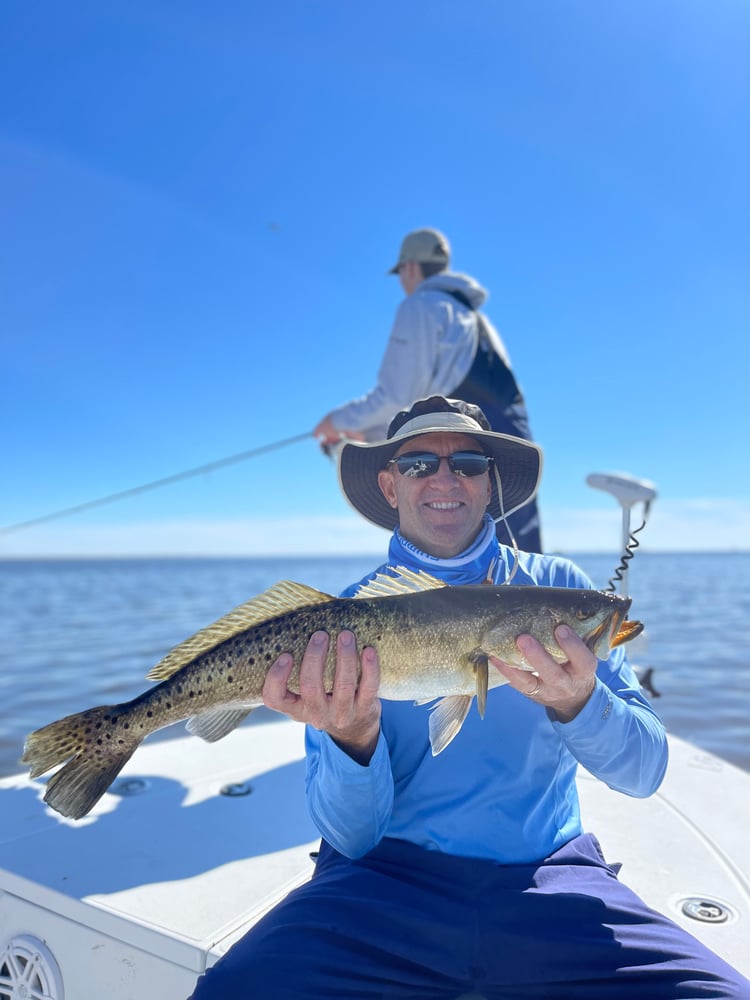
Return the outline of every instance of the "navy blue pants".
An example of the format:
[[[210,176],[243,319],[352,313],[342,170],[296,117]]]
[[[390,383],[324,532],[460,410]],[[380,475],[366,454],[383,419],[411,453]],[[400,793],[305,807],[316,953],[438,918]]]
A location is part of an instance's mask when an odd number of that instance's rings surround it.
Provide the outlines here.
[[[596,838],[583,834],[541,863],[509,866],[426,851],[404,842],[386,840],[361,860],[350,861],[323,843],[313,880],[295,890],[200,978],[192,1000],[249,1000],[253,998],[305,998],[309,1000],[398,998],[402,1000],[449,1000],[474,989],[490,1000],[530,998],[541,1000],[679,1000],[698,998],[750,998],[750,983],[672,921],[648,908],[633,892],[622,885],[602,857]]]

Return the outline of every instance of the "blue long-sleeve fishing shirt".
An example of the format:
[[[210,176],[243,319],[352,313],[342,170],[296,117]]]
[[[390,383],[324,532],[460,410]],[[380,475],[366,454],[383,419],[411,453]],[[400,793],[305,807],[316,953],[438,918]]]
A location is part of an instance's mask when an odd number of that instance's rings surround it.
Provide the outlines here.
[[[556,720],[555,714],[506,685],[489,690],[484,720],[479,717],[475,701],[460,732],[444,751],[433,758],[428,735],[428,706],[384,700],[378,745],[367,767],[356,763],[325,734],[307,726],[307,797],[311,816],[325,840],[347,857],[362,857],[384,837],[406,840],[425,848],[458,855],[493,859],[502,863],[523,863],[544,858],[582,831],[575,777],[578,764],[611,787],[632,796],[645,797],[656,791],[665,773],[668,755],[665,728],[645,697],[621,647],[598,665],[595,691],[579,714],[566,724]],[[451,584],[482,583],[493,559],[498,559],[494,575],[498,584],[507,579],[514,562],[513,551],[497,543],[489,517],[483,534],[466,553],[449,560],[433,559],[408,544],[395,532],[391,540],[388,562],[375,572],[388,571],[400,565],[425,570]],[[512,584],[589,588],[594,585],[574,563],[559,557],[522,553]],[[343,596],[353,596],[362,581],[345,590]]]

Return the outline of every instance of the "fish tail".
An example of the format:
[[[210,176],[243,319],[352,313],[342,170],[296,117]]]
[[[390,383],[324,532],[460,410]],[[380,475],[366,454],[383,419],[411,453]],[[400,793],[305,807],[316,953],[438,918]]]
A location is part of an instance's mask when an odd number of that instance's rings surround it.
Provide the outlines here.
[[[118,756],[108,759],[104,767],[100,762],[77,756],[69,762],[49,780],[44,796],[44,801],[61,814],[72,819],[80,819],[88,813],[105,793],[138,746],[137,742]]]
[[[116,706],[103,706],[69,716],[33,732],[26,741],[22,762],[30,767],[30,775],[33,779],[60,764],[65,764],[48,782],[44,799],[53,809],[70,818],[79,819],[91,810],[106,791],[140,744],[142,737],[130,733],[118,723],[119,718]]]

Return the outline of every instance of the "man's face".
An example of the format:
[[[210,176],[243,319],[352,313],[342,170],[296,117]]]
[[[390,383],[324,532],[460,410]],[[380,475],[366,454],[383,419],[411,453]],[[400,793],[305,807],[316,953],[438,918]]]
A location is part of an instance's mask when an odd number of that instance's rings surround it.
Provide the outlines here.
[[[391,506],[398,510],[400,531],[403,537],[426,553],[442,558],[449,558],[464,550],[476,537],[482,526],[483,515],[491,496],[489,473],[473,477],[460,476],[451,472],[447,462],[441,461],[438,471],[433,475],[420,478],[401,475],[393,464],[378,474],[378,482],[385,497]],[[400,455],[422,451],[444,456],[460,451],[482,452],[482,448],[476,440],[468,435],[453,433],[432,433],[413,438],[402,444],[395,454]]]
[[[414,261],[406,261],[398,267],[398,275],[401,286],[407,296],[411,295],[416,288],[422,281],[423,277],[420,265]]]

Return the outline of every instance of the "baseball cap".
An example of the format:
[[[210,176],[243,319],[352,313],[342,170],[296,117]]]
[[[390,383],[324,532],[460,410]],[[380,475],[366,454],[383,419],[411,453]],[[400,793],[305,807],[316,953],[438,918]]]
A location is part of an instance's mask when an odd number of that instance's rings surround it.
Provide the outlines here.
[[[423,228],[412,231],[405,236],[402,242],[397,264],[386,273],[393,274],[398,273],[398,268],[407,261],[411,260],[421,263],[431,263],[440,264],[447,267],[450,260],[450,245],[448,240],[440,231],[430,228]]]

